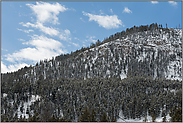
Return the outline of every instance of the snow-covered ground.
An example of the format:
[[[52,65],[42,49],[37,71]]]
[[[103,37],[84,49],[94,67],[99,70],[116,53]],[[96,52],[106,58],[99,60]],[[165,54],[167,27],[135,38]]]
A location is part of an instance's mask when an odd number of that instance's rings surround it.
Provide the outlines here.
[[[168,55],[174,54],[176,55],[176,59],[175,59],[167,64],[167,69],[163,73],[167,79],[176,80],[178,79],[180,81],[182,80],[182,76],[181,72],[182,64],[180,61],[183,59],[179,56],[177,56],[177,52],[182,51],[181,47],[180,46],[182,43],[181,38],[182,40],[182,31],[177,29],[173,30],[176,35],[177,36],[171,37],[173,36],[169,34],[162,30],[160,30],[160,34],[157,30],[153,33],[155,33],[155,35],[148,34],[147,30],[144,35],[143,33],[139,32],[132,36],[127,36],[124,40],[124,38],[114,40],[103,44],[85,51],[83,52],[85,53],[80,53],[80,55],[83,54],[84,56],[84,61],[87,60],[89,64],[90,68],[91,72],[92,71],[90,62],[91,63],[95,64],[95,63],[101,56],[105,55],[106,51],[108,51],[109,55],[109,57],[113,57],[112,63],[120,62],[118,61],[114,58],[114,54],[112,52],[112,48],[114,52],[115,51],[117,50],[119,51],[123,50],[123,57],[125,60],[128,56],[130,62],[131,58],[128,54],[132,52],[132,47],[138,51],[137,49],[141,49],[143,53],[138,54],[136,58],[137,60],[142,62],[146,59],[148,59],[148,61],[152,61],[152,51],[150,58],[147,58],[148,54],[147,50],[150,49],[155,51],[154,55],[154,59],[157,59],[157,56],[160,54],[159,51],[166,52],[168,52]],[[154,75],[153,79],[157,77],[157,66],[155,66]],[[119,75],[121,79],[122,79],[126,78],[126,74],[122,73],[120,74]],[[107,76],[108,75],[113,72],[107,68],[105,72]],[[105,61],[105,66],[111,67],[110,66],[111,62],[106,63]],[[162,56],[164,59],[164,56],[160,55],[159,61],[160,63]],[[87,69],[87,64],[85,64],[85,69]],[[120,55],[119,57],[120,61],[122,58]],[[177,47],[173,46],[175,45],[179,45]],[[104,60],[106,61],[106,57]]]
[[[22,114],[22,118],[24,118],[25,116],[26,119],[30,117],[28,116],[30,115],[26,114],[27,108],[30,109],[30,105],[36,101],[37,100],[41,98],[39,95],[34,96],[36,95],[32,95],[30,100],[27,101],[29,102],[23,102],[23,112],[20,111],[20,108],[22,104],[22,101],[20,104],[17,111],[18,117],[19,119]],[[30,113],[33,114],[33,112]]]
[[[145,117],[141,117],[139,120],[139,118],[133,119],[124,119],[124,117],[122,113],[122,111],[120,111],[119,116],[122,118],[117,119],[117,122],[144,122],[143,119],[144,121]],[[162,122],[163,121],[163,117],[160,117],[160,116],[156,118],[155,122]],[[152,117],[148,115],[147,116],[147,121],[145,122],[152,122]],[[167,122],[170,122],[171,116],[170,118],[169,114],[167,114],[166,117]]]
[[[3,93],[3,98],[7,97],[7,94],[5,93]]]

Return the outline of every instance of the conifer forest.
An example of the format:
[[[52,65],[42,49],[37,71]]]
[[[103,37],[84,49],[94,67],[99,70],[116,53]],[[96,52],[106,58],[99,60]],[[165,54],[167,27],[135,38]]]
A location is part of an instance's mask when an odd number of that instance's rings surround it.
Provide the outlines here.
[[[182,122],[182,29],[163,28],[161,24],[154,23],[149,25],[134,26],[123,31],[115,33],[101,41],[99,40],[87,47],[83,47],[79,50],[74,51],[69,54],[61,54],[58,56],[54,57],[50,60],[44,59],[39,62],[35,65],[31,65],[27,67],[22,68],[15,72],[1,73],[1,122],[88,122],[128,122],[126,121],[137,119],[143,122],[157,122],[159,118],[163,122]]]

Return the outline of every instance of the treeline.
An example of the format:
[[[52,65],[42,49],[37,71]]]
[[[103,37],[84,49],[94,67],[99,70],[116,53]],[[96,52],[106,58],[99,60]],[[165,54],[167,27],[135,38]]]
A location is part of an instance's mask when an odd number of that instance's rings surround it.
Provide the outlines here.
[[[106,113],[108,121],[113,121],[119,118],[119,113],[122,112],[124,116],[124,119],[133,119],[147,116],[148,115],[152,116],[155,120],[157,116],[165,117],[175,105],[177,107],[174,109],[182,108],[182,83],[176,80],[156,79],[154,80],[150,77],[145,78],[136,76],[127,78],[122,80],[116,77],[110,78],[90,78],[85,80],[81,79],[66,79],[62,78],[58,80],[52,81],[47,79],[43,79],[43,76],[40,76],[39,80],[34,83],[30,83],[30,81],[24,81],[16,83],[10,86],[9,90],[4,88],[8,86],[2,86],[1,99],[1,120],[4,121],[8,120],[9,121],[13,120],[17,111],[19,106],[22,113],[24,112],[34,119],[38,116],[41,121],[46,119],[47,122],[53,115],[55,119],[64,118],[61,120],[72,121],[78,121],[82,120],[83,112],[87,108],[91,112],[95,112],[96,121],[101,121],[101,116]],[[31,95],[39,95],[41,98],[27,107],[25,110],[23,103],[30,100]],[[7,97],[3,97],[3,93],[7,93]],[[2,82],[3,84],[7,82]],[[63,117],[60,116],[63,114]]]

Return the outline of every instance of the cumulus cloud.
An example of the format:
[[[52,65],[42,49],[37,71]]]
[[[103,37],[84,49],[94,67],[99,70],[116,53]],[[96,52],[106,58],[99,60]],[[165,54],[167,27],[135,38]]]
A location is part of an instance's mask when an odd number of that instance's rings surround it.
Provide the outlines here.
[[[123,13],[131,13],[133,12],[129,9],[127,8],[129,7],[125,7],[123,11]]]
[[[61,12],[63,12],[69,9],[65,7],[58,3],[52,4],[44,2],[36,2],[36,5],[32,4],[25,4],[30,7],[36,15],[37,19],[38,22],[42,23],[49,22],[55,24],[59,24],[57,15]]]
[[[158,4],[160,2],[156,1],[151,1],[152,4]]]
[[[42,36],[34,35],[33,37],[32,35],[32,40],[31,40],[28,42],[27,43],[28,46],[29,44],[36,47],[37,48],[45,48],[53,50],[53,49],[58,50],[59,50],[60,47],[64,47],[63,46],[60,42],[50,38],[48,38],[44,36]]]
[[[176,6],[177,4],[177,2],[173,1],[168,1],[170,5],[171,3],[172,6]]]
[[[21,26],[29,27],[30,26],[38,29],[46,34],[50,35],[51,36],[55,36],[59,34],[59,31],[55,29],[52,27],[47,27],[43,25],[43,24],[38,22],[35,24],[28,22],[24,24],[23,22],[18,23],[23,25]]]
[[[64,50],[64,46],[58,41],[51,38],[47,38],[47,37],[43,35],[39,36],[30,34],[31,38],[28,42],[23,39],[19,39],[17,40],[22,41],[22,44],[28,46],[25,48],[19,49],[19,50],[13,53],[7,54],[3,56],[5,60],[6,60],[13,63],[15,65],[11,65],[7,66],[1,62],[2,68],[1,66],[3,72],[8,72],[17,70],[20,68],[25,66],[27,61],[36,62],[40,61],[40,59],[49,59],[55,56],[66,53],[68,51]],[[17,28],[17,30],[22,31],[26,33],[34,32],[35,31],[29,28],[37,29],[41,32],[42,32],[51,36],[58,36],[60,39],[65,40],[71,40],[70,36],[71,34],[70,30],[66,29],[61,31],[56,28],[45,26],[47,22],[55,25],[55,24],[59,24],[58,19],[58,17],[57,17],[60,12],[64,12],[68,10],[70,10],[69,9],[62,5],[58,3],[54,3],[52,4],[44,2],[36,2],[36,4],[25,4],[29,7],[30,7],[36,17],[35,22],[29,23],[31,22],[20,22],[21,25],[28,28],[27,30],[22,30],[24,29]],[[72,43],[73,45],[78,46],[78,44],[74,43]],[[34,20],[31,16],[32,21],[34,21]]]
[[[48,38],[44,36],[33,35],[31,40],[27,42],[23,42],[23,44],[29,45],[33,46],[26,48],[18,50],[20,51],[15,52],[12,54],[5,55],[7,61],[12,62],[20,61],[25,60],[30,60],[36,62],[37,62],[41,59],[45,59],[52,58],[52,56],[54,56],[58,55],[62,53],[65,53],[65,51],[61,50],[61,47],[64,47],[60,42],[53,39]]]
[[[1,73],[13,72],[18,70],[19,69],[26,66],[30,66],[29,65],[25,63],[21,63],[7,66],[1,61]]]
[[[110,15],[103,16],[105,15],[96,15],[88,13],[87,13],[83,11],[82,13],[84,13],[82,14],[89,17],[89,21],[96,21],[99,25],[100,26],[101,26],[107,29],[118,28],[121,24],[122,26],[122,22],[120,19],[119,20],[117,15],[108,16]]]

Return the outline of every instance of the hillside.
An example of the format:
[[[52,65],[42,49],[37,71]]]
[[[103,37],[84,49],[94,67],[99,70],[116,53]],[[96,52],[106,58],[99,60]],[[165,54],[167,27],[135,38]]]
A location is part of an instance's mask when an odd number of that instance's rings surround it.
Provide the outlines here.
[[[154,78],[160,78],[175,79],[182,80],[182,70],[181,72],[182,64],[182,30],[178,29],[156,29],[140,32],[133,32],[122,37],[97,46],[96,47],[94,43],[94,48],[85,48],[85,52],[82,48],[80,51],[74,53],[61,55],[50,61],[44,60],[45,61],[40,61],[39,65],[34,66],[20,70],[12,74],[17,74],[21,73],[21,78],[28,78],[33,82],[37,81],[40,75],[44,75],[44,78],[48,78],[57,79],[61,77],[66,78],[87,78],[100,76],[101,77],[109,77],[116,76],[122,79],[130,75],[134,75],[139,74],[145,76],[151,76]]]
[[[101,115],[106,112],[110,122],[113,118],[118,119],[122,111],[125,118],[131,118],[133,119],[143,117],[148,115],[154,117],[163,117],[169,114],[171,108],[180,107],[182,95],[180,98],[182,90],[182,30],[178,29],[159,28],[156,23],[149,26],[134,27],[113,35],[101,42],[99,41],[89,47],[81,49],[71,53],[58,56],[49,61],[47,60],[43,60],[36,64],[35,66],[25,67],[15,72],[5,74],[1,74],[1,102],[2,106],[1,111],[1,115],[4,119],[8,118],[10,122],[15,116],[20,119],[20,115],[30,119],[31,115],[38,117],[43,122],[46,118],[43,116],[50,116],[61,117],[69,121],[79,121],[85,106],[91,111],[92,109],[96,111],[96,118],[98,122]],[[49,114],[45,114],[47,109],[42,107],[46,107],[52,109]],[[140,107],[140,105],[146,105],[146,108]],[[152,107],[156,107],[154,111],[152,111]],[[8,116],[7,112],[11,112]],[[34,97],[37,96],[37,101]]]

